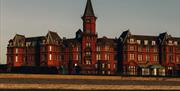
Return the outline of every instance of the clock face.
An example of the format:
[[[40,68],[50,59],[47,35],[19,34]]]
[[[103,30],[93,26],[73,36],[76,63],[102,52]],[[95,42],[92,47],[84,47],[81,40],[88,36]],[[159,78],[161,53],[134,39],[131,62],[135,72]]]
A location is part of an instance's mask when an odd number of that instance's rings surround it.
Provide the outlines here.
[[[89,23],[92,21],[90,19],[86,19],[86,22]]]

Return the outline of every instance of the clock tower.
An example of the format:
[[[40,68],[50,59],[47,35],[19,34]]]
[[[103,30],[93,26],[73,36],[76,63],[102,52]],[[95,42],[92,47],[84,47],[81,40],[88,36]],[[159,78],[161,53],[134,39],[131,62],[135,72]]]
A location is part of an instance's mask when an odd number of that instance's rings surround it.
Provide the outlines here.
[[[96,19],[97,19],[94,13],[94,11],[92,5],[91,0],[87,0],[87,2],[84,14],[82,17],[83,23],[83,27],[82,42],[82,73],[85,74],[95,74],[95,70],[96,58],[96,42],[97,38],[96,29]]]

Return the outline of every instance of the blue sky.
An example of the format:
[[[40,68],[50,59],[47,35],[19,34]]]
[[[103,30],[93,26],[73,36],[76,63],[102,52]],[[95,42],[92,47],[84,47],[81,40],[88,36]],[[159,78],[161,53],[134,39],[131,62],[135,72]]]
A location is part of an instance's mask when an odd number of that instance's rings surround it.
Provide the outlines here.
[[[0,47],[1,45],[0,54],[0,63],[6,63],[6,48],[9,39],[13,38],[16,33],[21,34],[27,37],[47,35],[48,30],[55,31],[62,37],[72,38],[75,37],[75,33],[80,27],[82,30],[82,23],[81,16],[83,15],[85,6],[86,4],[86,0],[0,0]],[[93,5],[95,13],[98,18],[97,23],[97,31],[99,37],[106,36],[112,38],[119,37],[122,31],[129,29],[133,34],[144,35],[157,35],[163,32],[167,32],[173,36],[180,37],[180,0],[92,0]]]

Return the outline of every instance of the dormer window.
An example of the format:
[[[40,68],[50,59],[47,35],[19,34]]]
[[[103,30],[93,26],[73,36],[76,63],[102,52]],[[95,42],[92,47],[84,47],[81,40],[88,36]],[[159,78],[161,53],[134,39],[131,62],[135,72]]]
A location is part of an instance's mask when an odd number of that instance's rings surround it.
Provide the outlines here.
[[[134,43],[134,39],[132,37],[130,40],[130,43]]]
[[[173,43],[170,39],[168,43],[171,44]]]
[[[155,41],[152,41],[152,44],[153,46],[157,44],[156,43]]]
[[[137,42],[140,46],[141,43],[141,40],[137,40]]]
[[[177,40],[176,42],[175,40],[174,45],[178,45]]]
[[[148,40],[144,40],[144,45],[148,45]]]

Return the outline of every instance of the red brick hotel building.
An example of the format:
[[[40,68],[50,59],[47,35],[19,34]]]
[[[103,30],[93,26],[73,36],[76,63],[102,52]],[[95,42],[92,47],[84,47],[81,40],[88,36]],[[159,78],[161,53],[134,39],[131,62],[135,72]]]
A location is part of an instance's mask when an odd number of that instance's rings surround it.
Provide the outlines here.
[[[83,30],[79,29],[76,33],[76,37],[71,39],[62,38],[55,32],[49,31],[46,36],[32,37],[28,37],[28,38],[23,35],[16,34],[14,38],[9,41],[7,48],[7,63],[10,71],[14,68],[27,67],[31,68],[32,67],[53,67],[57,68],[58,72],[62,74],[89,74],[112,75],[120,74],[125,75],[131,75],[154,76],[165,76],[180,75],[180,38],[173,37],[167,33],[162,33],[157,36],[137,35],[132,34],[129,30],[125,31],[117,38],[111,39],[106,37],[98,38],[98,34],[96,32],[96,23],[97,17],[95,16],[91,1],[92,0],[87,0],[87,2],[84,14],[82,18],[83,22]]]

